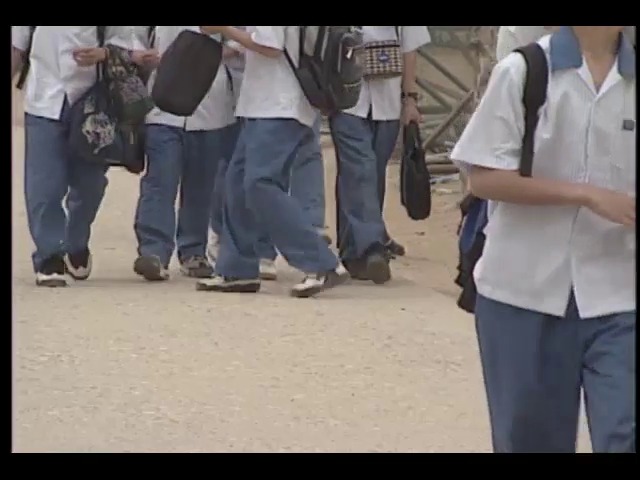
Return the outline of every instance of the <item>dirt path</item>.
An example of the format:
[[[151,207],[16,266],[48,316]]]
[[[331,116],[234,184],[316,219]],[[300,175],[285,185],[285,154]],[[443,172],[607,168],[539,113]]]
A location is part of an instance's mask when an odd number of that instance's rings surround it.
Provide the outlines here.
[[[22,196],[23,128],[15,126],[13,166],[14,367],[14,450],[24,452],[117,452],[124,451],[169,452],[328,451],[481,452],[490,450],[487,417],[472,320],[454,307],[452,281],[455,264],[456,195],[437,195],[434,217],[427,222],[411,223],[399,206],[396,168],[391,172],[388,220],[392,233],[409,248],[409,256],[394,263],[394,281],[386,287],[352,284],[308,302],[288,298],[287,289],[299,275],[284,265],[282,278],[255,296],[218,295],[195,292],[193,282],[180,277],[174,266],[172,282],[155,285],[143,283],[132,273],[135,245],[132,227],[138,179],[119,171],[111,172],[108,192],[93,232],[94,275],[90,281],[59,291],[35,289],[30,264],[30,245]],[[326,151],[327,178],[332,180],[335,170],[332,152]],[[326,191],[334,191],[330,180]]]

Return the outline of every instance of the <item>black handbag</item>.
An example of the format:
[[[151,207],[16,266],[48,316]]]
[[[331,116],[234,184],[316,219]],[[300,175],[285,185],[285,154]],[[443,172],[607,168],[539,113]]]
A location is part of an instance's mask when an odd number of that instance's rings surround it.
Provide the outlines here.
[[[125,168],[131,173],[138,174],[144,170],[145,164],[144,139],[144,124],[138,125],[132,125],[119,121],[117,108],[112,98],[108,81],[105,75],[103,64],[98,64],[97,69],[97,81],[82,97],[71,106],[69,114],[69,144],[72,150],[87,162],[102,164],[108,167],[114,166]]]
[[[152,90],[152,98],[159,110],[182,117],[192,116],[210,89],[218,72],[222,59],[222,44],[208,35],[187,30],[183,30],[163,54],[156,75]]]
[[[403,146],[400,185],[401,201],[411,219],[418,221],[430,218],[432,201],[431,184],[431,177],[427,167],[418,124],[413,122],[403,128]]]

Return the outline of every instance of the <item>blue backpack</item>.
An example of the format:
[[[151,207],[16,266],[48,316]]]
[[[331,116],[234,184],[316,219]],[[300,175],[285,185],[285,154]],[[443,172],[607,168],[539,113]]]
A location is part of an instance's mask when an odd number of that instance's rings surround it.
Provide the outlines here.
[[[477,294],[473,273],[476,265],[482,254],[485,242],[484,230],[488,222],[488,201],[469,194],[462,201],[460,205],[462,219],[458,230],[459,240],[459,254],[458,275],[454,282],[463,290],[457,302],[458,307],[469,313],[474,313]],[[536,42],[515,50],[523,56],[527,65],[527,70],[524,88],[523,99],[525,123],[522,152],[519,172],[522,177],[530,177],[532,173],[534,150],[534,138],[538,120],[539,111],[546,101],[549,76],[548,64],[545,52]]]

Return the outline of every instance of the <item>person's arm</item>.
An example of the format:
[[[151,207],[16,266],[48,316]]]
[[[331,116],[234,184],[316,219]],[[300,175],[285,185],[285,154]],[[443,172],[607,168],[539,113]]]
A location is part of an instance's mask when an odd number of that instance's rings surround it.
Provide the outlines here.
[[[417,75],[417,60],[418,56],[417,51],[420,47],[430,43],[431,39],[427,27],[423,26],[404,26],[400,28],[404,67],[402,84],[403,92],[417,92],[417,86],[416,81]]]
[[[496,65],[484,95],[453,151],[451,157],[464,171],[468,179],[471,193],[480,198],[502,202],[533,205],[585,205],[584,185],[539,177],[527,178],[520,176],[519,169],[524,131],[524,110],[522,100],[526,67],[524,59],[519,54],[512,54]]]
[[[400,26],[401,45],[403,56],[403,73],[402,80],[403,104],[402,122],[405,126],[411,122],[420,122],[420,114],[418,109],[417,94],[417,49],[430,42],[430,36],[427,27],[423,26]]]
[[[29,26],[12,26],[12,41],[11,64],[11,76],[12,80],[21,70],[26,59],[26,54],[30,40],[31,30]]]
[[[519,169],[524,131],[524,109],[522,100],[526,70],[524,58],[517,54],[512,54],[497,64],[493,71],[487,90],[451,155],[452,160],[466,173],[471,194],[483,199],[513,204],[543,206],[574,206],[585,207],[614,223],[627,226],[635,226],[635,199],[625,194],[586,183],[575,182],[538,176],[522,177],[519,173]]]
[[[210,35],[219,33],[228,39],[238,43],[245,48],[270,58],[277,58],[283,53],[284,47],[284,27],[270,26],[259,26],[255,32],[250,33],[233,26],[200,26],[202,32]]]

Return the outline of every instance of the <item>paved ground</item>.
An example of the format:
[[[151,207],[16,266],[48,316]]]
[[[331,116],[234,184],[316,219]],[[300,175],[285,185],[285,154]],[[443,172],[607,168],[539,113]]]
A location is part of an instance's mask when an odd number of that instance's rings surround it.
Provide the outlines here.
[[[14,127],[14,257],[14,450],[24,452],[256,452],[400,451],[407,452],[485,452],[491,448],[472,319],[455,309],[452,284],[455,264],[456,194],[439,193],[433,217],[429,222],[411,223],[398,205],[396,168],[390,177],[389,222],[393,234],[410,249],[409,257],[394,263],[394,281],[386,287],[352,284],[307,302],[287,297],[287,289],[299,275],[284,265],[281,279],[254,296],[219,295],[196,292],[192,281],[180,277],[175,269],[171,283],[146,285],[131,272],[135,251],[132,220],[138,190],[136,177],[117,171],[110,173],[110,186],[94,230],[92,247],[96,258],[93,279],[60,291],[35,289],[30,264],[31,241],[28,235],[22,195],[23,128]],[[329,179],[335,170],[332,154],[325,152]]]

